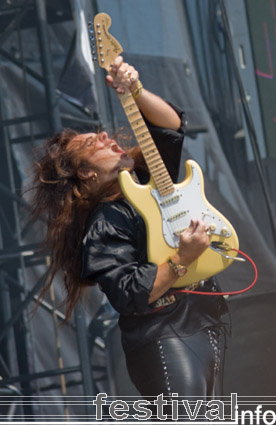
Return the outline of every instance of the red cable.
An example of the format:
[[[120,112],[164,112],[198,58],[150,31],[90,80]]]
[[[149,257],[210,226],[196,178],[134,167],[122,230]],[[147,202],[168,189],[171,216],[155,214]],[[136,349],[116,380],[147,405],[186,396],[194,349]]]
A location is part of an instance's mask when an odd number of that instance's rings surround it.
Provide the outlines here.
[[[251,264],[254,270],[255,274],[253,282],[246,288],[242,290],[229,292],[212,292],[194,291],[182,289],[171,292],[170,295],[172,295],[181,292],[185,293],[189,293],[203,295],[210,295],[214,296],[223,295],[231,295],[243,293],[247,291],[252,288],[255,284],[257,280],[258,276],[258,273],[256,265],[254,262],[248,255],[241,251],[233,248],[232,250],[237,252],[241,255],[245,257]]]

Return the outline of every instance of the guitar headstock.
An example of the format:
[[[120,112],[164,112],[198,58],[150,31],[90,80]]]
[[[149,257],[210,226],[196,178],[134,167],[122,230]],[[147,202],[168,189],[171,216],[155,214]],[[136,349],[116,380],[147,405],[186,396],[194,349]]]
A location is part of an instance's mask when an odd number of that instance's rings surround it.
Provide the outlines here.
[[[111,25],[111,19],[109,15],[105,13],[98,13],[94,18],[94,26],[90,23],[88,24],[88,28],[90,43],[92,54],[93,60],[98,60],[99,66],[109,71],[110,70],[110,66],[114,61],[117,56],[123,51],[122,47],[118,41],[114,37],[109,34],[108,29]]]

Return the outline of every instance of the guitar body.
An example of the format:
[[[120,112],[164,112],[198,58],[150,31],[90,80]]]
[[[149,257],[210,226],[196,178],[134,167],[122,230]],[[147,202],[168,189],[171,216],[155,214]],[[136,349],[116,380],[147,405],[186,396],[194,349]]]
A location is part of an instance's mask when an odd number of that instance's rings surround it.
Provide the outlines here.
[[[175,191],[166,197],[161,197],[158,192],[152,179],[145,185],[136,184],[129,171],[122,171],[119,176],[119,180],[122,191],[131,204],[136,208],[145,221],[147,233],[147,244],[148,260],[159,265],[163,263],[178,250],[179,234],[189,226],[191,219],[203,219],[211,233],[211,241],[225,242],[234,248],[238,249],[239,245],[237,234],[228,220],[207,201],[204,191],[204,182],[202,172],[196,161],[188,160],[186,164],[186,177],[184,181],[174,185]],[[226,269],[234,261],[225,258],[209,247],[200,257],[189,266],[187,273],[176,281],[173,287],[182,287],[208,278]]]

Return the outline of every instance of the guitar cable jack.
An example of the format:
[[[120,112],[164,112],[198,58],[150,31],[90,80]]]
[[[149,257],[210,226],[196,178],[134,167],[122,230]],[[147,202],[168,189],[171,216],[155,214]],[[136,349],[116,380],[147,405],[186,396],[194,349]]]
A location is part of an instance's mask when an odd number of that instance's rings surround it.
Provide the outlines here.
[[[212,241],[210,245],[210,248],[225,258],[231,260],[236,261],[243,262],[247,261],[244,258],[240,257],[234,257],[223,253],[222,251],[229,251],[233,250],[233,247],[230,245],[224,242],[216,241]]]

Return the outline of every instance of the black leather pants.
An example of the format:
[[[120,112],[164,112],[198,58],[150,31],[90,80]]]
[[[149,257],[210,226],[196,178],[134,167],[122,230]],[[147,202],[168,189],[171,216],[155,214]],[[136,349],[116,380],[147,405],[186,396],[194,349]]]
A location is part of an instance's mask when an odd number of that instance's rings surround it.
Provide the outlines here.
[[[174,337],[159,340],[142,347],[138,350],[127,355],[127,365],[130,377],[137,389],[143,397],[152,400],[162,393],[168,400],[172,400],[172,396],[176,398],[176,393],[183,399],[190,400],[194,402],[198,399],[202,399],[206,403],[206,397],[212,397],[214,393],[215,379],[219,368],[220,358],[219,330],[216,327],[203,330],[191,336],[182,338]],[[204,416],[205,406],[201,407],[200,414],[202,418]],[[170,406],[166,406],[166,414],[171,416]],[[182,409],[184,415],[187,411]]]

